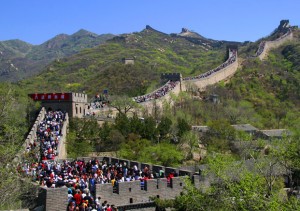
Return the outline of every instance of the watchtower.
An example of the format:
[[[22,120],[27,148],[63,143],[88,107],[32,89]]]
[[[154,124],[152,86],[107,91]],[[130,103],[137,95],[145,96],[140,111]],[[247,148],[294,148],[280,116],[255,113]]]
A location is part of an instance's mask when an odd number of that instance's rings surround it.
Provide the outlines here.
[[[82,117],[86,114],[88,106],[87,99],[87,94],[81,93],[37,93],[33,94],[29,94],[29,97],[35,101],[41,101],[42,106],[46,108],[48,111],[49,109],[56,110],[60,110],[68,112],[69,116],[72,117],[77,117],[81,118]]]
[[[161,76],[161,80],[164,81],[173,81],[173,82],[177,81],[181,81],[182,79],[182,75],[179,73],[162,73]]]
[[[124,58],[123,57],[122,62],[127,65],[130,64],[130,65],[134,65],[134,61],[135,63],[134,58]]]

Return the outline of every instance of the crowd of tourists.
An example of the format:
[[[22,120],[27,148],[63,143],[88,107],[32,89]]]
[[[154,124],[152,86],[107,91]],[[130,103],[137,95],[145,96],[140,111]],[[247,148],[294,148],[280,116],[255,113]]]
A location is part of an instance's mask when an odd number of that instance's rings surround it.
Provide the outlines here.
[[[36,133],[36,139],[26,147],[26,154],[31,156],[31,159],[40,160],[53,160],[58,154],[58,145],[62,136],[61,131],[65,118],[65,112],[59,111],[48,111],[45,115],[44,119],[39,123]],[[24,164],[22,165],[26,165],[28,164]]]
[[[107,96],[108,95],[102,95],[96,94],[98,95],[95,95],[90,105],[91,105],[92,108],[95,109],[103,108],[109,104],[109,102]]]
[[[35,181],[38,181],[42,187],[49,188],[53,188],[68,187],[68,210],[91,210],[94,208],[97,210],[106,210],[113,209],[113,207],[104,202],[105,203],[100,203],[98,197],[96,200],[96,184],[100,184],[111,183],[112,187],[112,191],[117,191],[118,184],[122,182],[136,181],[140,182],[141,189],[144,189],[145,181],[149,179],[159,178],[163,178],[165,175],[163,171],[155,172],[151,171],[146,165],[143,169],[139,169],[136,165],[128,166],[126,162],[112,164],[107,162],[106,160],[100,160],[94,159],[86,162],[82,160],[66,161],[60,162],[49,160],[43,160],[39,162],[33,163],[25,169],[19,169],[28,175],[33,177]],[[178,175],[174,171],[167,176],[168,183],[171,178]],[[104,209],[98,209],[101,207],[107,207]]]
[[[57,154],[57,149],[61,135],[61,130],[65,117],[65,113],[60,111],[49,111],[45,116],[44,120],[40,122],[37,131],[37,146],[40,145],[40,158],[35,161],[37,162],[25,162],[20,165],[18,169],[19,172],[27,176],[32,178],[32,180],[39,183],[41,187],[48,188],[53,188],[68,187],[68,205],[67,210],[73,211],[76,210],[82,210],[86,211],[101,210],[116,210],[115,205],[109,205],[105,200],[102,204],[100,197],[96,198],[96,184],[100,184],[111,183],[112,187],[112,191],[118,191],[118,184],[122,182],[139,181],[142,190],[145,186],[145,180],[164,177],[164,171],[155,172],[151,171],[146,165],[143,169],[139,169],[137,165],[128,166],[126,162],[114,163],[109,163],[105,160],[100,160],[94,159],[86,162],[83,160],[75,160],[71,161],[65,160],[61,162],[53,160]],[[169,182],[172,177],[177,176],[176,173],[172,173],[167,176]]]
[[[229,56],[227,60],[219,66],[218,67],[208,71],[202,74],[195,76],[187,77],[182,80],[193,80],[205,78],[223,69],[236,61],[237,54],[236,50],[229,49]]]
[[[138,103],[146,102],[154,99],[158,99],[164,96],[170,92],[170,91],[174,89],[174,88],[178,83],[177,81],[173,82],[174,81],[168,81],[167,83],[155,91],[151,93],[141,96],[134,97],[133,100]]]

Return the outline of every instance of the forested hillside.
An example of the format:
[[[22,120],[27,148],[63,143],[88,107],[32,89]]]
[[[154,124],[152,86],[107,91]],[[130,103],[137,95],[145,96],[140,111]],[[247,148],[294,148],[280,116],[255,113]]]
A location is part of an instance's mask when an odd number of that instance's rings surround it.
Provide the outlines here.
[[[12,81],[14,82],[34,75],[42,71],[45,66],[54,60],[57,59],[72,55],[86,48],[91,48],[100,44],[113,37],[115,35],[108,34],[98,35],[87,31],[82,29],[75,33],[71,35],[63,34],[58,35],[51,39],[45,42],[40,45],[32,45],[28,43],[24,42],[20,40],[12,40],[4,41],[0,42],[0,81]]]
[[[289,128],[298,131],[300,123],[300,86],[299,55],[300,57],[298,32],[296,32],[294,41],[287,43],[280,47],[269,52],[267,59],[262,61],[254,58],[242,58],[242,63],[240,69],[230,81],[221,83],[208,87],[206,91],[201,93],[197,92],[195,94],[206,100],[200,100],[196,98],[188,98],[185,102],[181,100],[177,107],[191,119],[194,125],[204,125],[214,119],[225,119],[232,124],[249,123],[259,128]],[[208,99],[211,94],[217,94],[219,98],[219,104],[213,104]]]
[[[180,72],[185,76],[199,74],[217,66],[225,60],[227,55],[226,48],[226,42],[222,42],[207,40],[203,38],[196,39],[198,43],[190,41],[189,38],[182,35],[178,36],[164,34],[148,27],[140,32],[129,34],[120,35],[97,47],[92,49],[86,49],[75,55],[50,64],[40,75],[24,82],[22,86],[27,87],[31,90],[44,91],[64,92],[69,91],[85,91],[90,94],[97,93],[106,88],[113,94],[126,94],[132,96],[145,93],[155,87],[159,83],[160,73]],[[122,58],[134,58],[136,64],[130,67],[122,64]],[[39,83],[46,78],[49,83]],[[218,48],[212,46],[218,43]]]
[[[152,111],[146,112],[136,105],[144,116],[133,115],[129,117],[126,112],[120,112],[111,124],[107,122],[100,126],[95,118],[71,119],[67,148],[69,157],[88,156],[90,152],[113,151],[118,157],[169,166],[187,165],[194,166],[205,164],[206,168],[203,175],[212,178],[211,186],[203,191],[196,190],[186,181],[186,194],[178,197],[164,207],[173,207],[179,210],[265,210],[271,207],[275,210],[295,210],[300,203],[292,197],[286,200],[287,194],[282,192],[284,187],[296,187],[298,183],[300,168],[299,164],[300,98],[300,48],[299,29],[294,29],[294,39],[269,52],[265,60],[251,57],[255,52],[261,40],[253,43],[237,43],[213,41],[191,33],[186,30],[180,34],[168,35],[147,27],[144,31],[117,36],[96,47],[82,50],[78,53],[66,58],[58,59],[51,63],[38,75],[14,84],[2,83],[0,89],[0,118],[1,163],[0,167],[1,181],[0,190],[10,193],[0,197],[0,208],[7,208],[14,202],[35,197],[35,192],[30,190],[19,181],[14,167],[9,164],[19,149],[30,126],[38,106],[27,99],[27,92],[87,92],[90,96],[108,89],[110,95],[123,95],[134,96],[146,93],[156,88],[160,82],[160,73],[180,72],[185,76],[200,74],[217,66],[227,59],[226,45],[235,44],[241,54],[239,58],[240,66],[237,72],[230,80],[218,83],[201,90],[191,84],[191,89],[176,96],[171,94],[169,101],[165,102],[162,107],[153,107]],[[9,56],[15,56],[43,61],[47,57],[52,57],[59,51],[46,49],[65,49],[65,53],[71,54],[81,49],[79,44],[75,49],[64,42],[66,35],[61,35],[41,46],[46,54],[30,51],[35,47],[17,40],[0,43],[3,50],[1,58],[11,67]],[[233,124],[250,124],[260,129],[268,129],[285,128],[291,131],[292,136],[284,137],[280,140],[264,140],[233,129]],[[203,134],[193,133],[192,125],[208,125],[208,131]],[[135,65],[124,65],[121,58],[134,58]],[[275,30],[266,40],[276,39],[282,33]],[[130,98],[122,97],[121,103],[133,103]],[[85,35],[86,31],[79,31],[75,37]],[[25,159],[30,158],[30,153],[27,153]],[[283,181],[283,174],[289,181]],[[117,107],[116,101],[110,104]],[[11,187],[12,182],[17,185]]]

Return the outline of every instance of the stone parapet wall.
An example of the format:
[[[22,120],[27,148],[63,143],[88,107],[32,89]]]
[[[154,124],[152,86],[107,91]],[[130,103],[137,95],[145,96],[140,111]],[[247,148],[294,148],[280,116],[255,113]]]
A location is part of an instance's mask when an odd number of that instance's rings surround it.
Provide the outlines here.
[[[293,38],[293,33],[291,30],[287,35],[283,36],[283,37],[273,41],[266,41],[264,48],[264,49],[260,55],[258,56],[260,60],[262,60],[266,57],[268,53],[271,49],[279,47],[279,46],[288,41],[291,41]]]
[[[96,197],[100,196],[102,202],[106,200],[109,204],[113,204],[117,206],[126,205],[132,205],[140,203],[145,203],[151,201],[150,197],[158,197],[162,199],[172,199],[181,194],[184,187],[184,175],[189,177],[195,182],[196,188],[200,181],[200,177],[193,172],[179,168],[168,167],[133,161],[111,157],[82,157],[78,160],[88,161],[92,159],[96,159],[100,161],[104,160],[108,163],[114,164],[119,163],[124,165],[125,161],[127,166],[132,167],[135,165],[140,169],[148,167],[150,171],[159,172],[159,170],[163,170],[166,176],[171,172],[175,171],[180,176],[171,178],[169,183],[166,177],[154,179],[150,179],[145,181],[143,186],[139,180],[135,181],[118,183],[117,188],[114,188],[111,183],[101,184],[96,184]],[[39,196],[39,203],[40,205],[44,204],[47,211],[61,210],[65,210],[67,206],[67,187],[62,188],[41,188]],[[62,161],[58,159],[57,161]]]
[[[46,110],[44,107],[42,107],[38,115],[25,140],[24,143],[21,148],[19,153],[16,156],[14,160],[16,162],[17,162],[21,161],[22,157],[25,153],[26,152],[26,148],[31,144],[35,144],[34,143],[37,138],[37,132],[36,134],[39,125],[41,121],[45,118]]]
[[[187,87],[191,84],[193,84],[197,86],[200,90],[204,90],[207,86],[215,84],[219,82],[227,79],[233,76],[237,70],[238,68],[238,58],[237,56],[235,62],[232,63],[220,70],[204,78],[191,80],[183,81],[182,90],[187,90]]]
[[[71,93],[71,101],[73,102],[77,102],[77,103],[79,102],[86,103],[88,102],[87,98],[87,94],[81,93]]]
[[[65,122],[64,120],[63,126],[61,130],[61,135],[62,133],[61,139],[58,145],[58,153],[59,153],[57,157],[55,158],[56,160],[59,159],[65,159],[67,157],[66,146],[66,138],[68,130],[69,124],[69,117],[67,112],[65,116]]]
[[[42,188],[41,186],[40,191],[40,192],[38,200],[38,204],[43,206],[45,211],[56,211],[65,210],[67,209],[68,201],[68,191],[67,187],[57,188]]]
[[[177,95],[178,95],[181,90],[181,87],[182,81],[179,82],[177,82],[176,86],[170,91],[165,95],[157,99],[144,102],[140,103],[139,104],[146,108],[148,108],[148,110],[152,110],[151,109],[155,103],[157,107],[162,107],[164,101],[168,101],[171,97],[172,94]],[[154,103],[154,101],[155,101],[157,102]]]
[[[96,197],[100,196],[102,201],[107,201],[111,204],[118,206],[123,205],[133,204],[137,203],[150,202],[152,197],[164,199],[172,199],[179,195],[183,190],[184,184],[183,177],[175,177],[170,180],[170,185],[167,181],[167,178],[163,178],[146,180],[144,185],[142,187],[140,181],[123,182],[118,184],[118,192],[114,194],[112,184],[96,184]]]

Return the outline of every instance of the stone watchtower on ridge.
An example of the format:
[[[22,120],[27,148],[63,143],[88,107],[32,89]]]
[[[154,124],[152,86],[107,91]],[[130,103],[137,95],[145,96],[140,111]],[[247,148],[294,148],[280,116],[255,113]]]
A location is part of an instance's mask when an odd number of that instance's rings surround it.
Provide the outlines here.
[[[82,117],[87,113],[88,105],[87,98],[87,94],[81,93],[36,93],[34,94],[29,94],[29,97],[35,101],[41,101],[41,105],[47,110],[59,110],[66,111],[69,115],[69,117],[77,117],[81,118]]]

